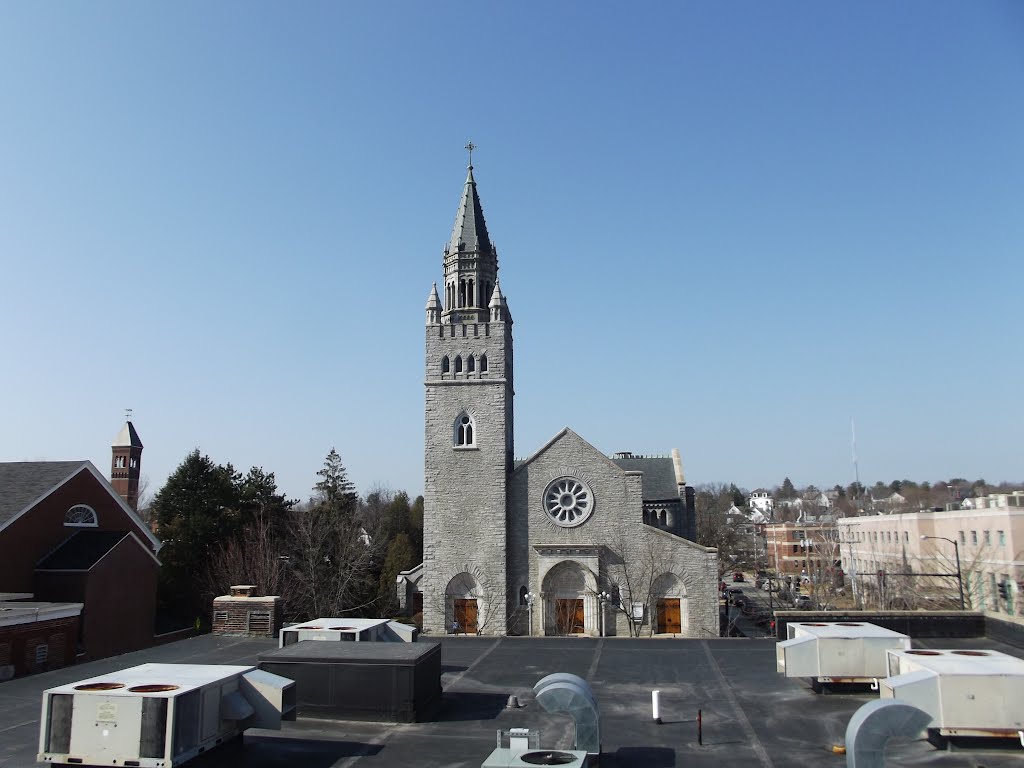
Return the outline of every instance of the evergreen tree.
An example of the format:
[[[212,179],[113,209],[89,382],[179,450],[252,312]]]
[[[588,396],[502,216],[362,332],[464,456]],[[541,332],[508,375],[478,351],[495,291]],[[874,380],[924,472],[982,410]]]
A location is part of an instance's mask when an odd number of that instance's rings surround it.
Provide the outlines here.
[[[424,498],[422,495],[417,497],[410,507],[410,537],[414,552],[415,565],[423,561],[423,522]]]
[[[196,449],[191,452],[171,475],[154,500],[151,508],[164,546],[161,550],[161,602],[181,619],[208,615],[210,610],[198,575],[203,573],[207,562],[217,546],[238,532],[241,527],[239,485],[240,479],[231,466],[219,466]]]
[[[398,574],[415,566],[418,562],[409,536],[405,533],[399,533],[389,544],[387,553],[379,579],[378,607],[382,616],[390,616],[397,610],[398,606],[396,588]]]
[[[779,492],[779,497],[785,499],[794,499],[797,495],[796,488],[788,476],[785,477],[781,488]]]
[[[332,512],[345,515],[351,515],[356,509],[358,505],[358,498],[353,483],[348,479],[346,470],[336,449],[332,447],[324,462],[324,466],[316,473],[321,479],[315,485],[314,502],[327,506]]]
[[[297,508],[290,517],[292,546],[289,555],[295,587],[294,612],[306,618],[329,617],[363,612],[378,594],[379,561],[376,554],[380,546],[379,540],[368,531],[360,518],[358,497],[336,450],[332,448],[317,475],[321,478],[314,487],[314,496],[308,505]]]

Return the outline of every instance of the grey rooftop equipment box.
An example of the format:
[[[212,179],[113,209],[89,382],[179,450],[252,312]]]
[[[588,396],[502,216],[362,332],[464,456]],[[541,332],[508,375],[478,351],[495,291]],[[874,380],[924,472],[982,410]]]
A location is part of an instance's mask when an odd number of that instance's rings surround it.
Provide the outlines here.
[[[810,678],[816,684],[869,683],[888,674],[887,652],[891,650],[909,650],[911,645],[911,637],[867,622],[790,622],[787,626],[788,639],[776,645],[777,670],[789,677]]]
[[[441,646],[436,643],[363,643],[302,641],[259,655],[259,669],[294,680],[297,688],[296,703],[300,716],[397,722],[421,722],[433,718],[441,703]]]

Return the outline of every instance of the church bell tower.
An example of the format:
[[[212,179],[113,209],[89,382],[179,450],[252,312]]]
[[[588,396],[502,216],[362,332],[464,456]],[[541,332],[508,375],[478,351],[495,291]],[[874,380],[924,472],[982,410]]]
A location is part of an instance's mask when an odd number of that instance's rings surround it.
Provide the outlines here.
[[[131,412],[129,409],[126,422],[112,443],[111,484],[113,488],[133,510],[137,512],[141,466],[141,456],[143,445],[131,420]]]
[[[486,226],[474,176],[470,143],[470,162],[450,240],[443,251],[443,289],[433,286],[426,307],[424,542],[423,611],[424,629],[434,633],[461,632],[504,635],[508,616],[507,577],[507,481],[513,462],[513,364],[512,319],[498,280],[498,258]]]

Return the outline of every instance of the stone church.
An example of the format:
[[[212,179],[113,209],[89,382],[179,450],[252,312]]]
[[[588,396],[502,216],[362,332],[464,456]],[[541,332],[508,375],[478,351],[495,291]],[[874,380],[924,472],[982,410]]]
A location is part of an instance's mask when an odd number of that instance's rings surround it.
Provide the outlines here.
[[[399,599],[411,610],[422,608],[424,630],[429,633],[639,635],[667,633],[693,637],[718,636],[717,551],[697,544],[692,490],[685,483],[679,452],[657,458],[621,453],[609,458],[570,429],[563,429],[526,460],[514,460],[514,377],[512,317],[499,283],[497,251],[490,240],[470,163],[450,242],[444,250],[442,290],[435,283],[426,306],[424,563],[399,576]]]

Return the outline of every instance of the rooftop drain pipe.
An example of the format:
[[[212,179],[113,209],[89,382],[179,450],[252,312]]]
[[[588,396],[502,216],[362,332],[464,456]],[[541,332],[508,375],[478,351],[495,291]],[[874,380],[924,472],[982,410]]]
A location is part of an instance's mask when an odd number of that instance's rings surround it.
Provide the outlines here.
[[[867,703],[855,712],[848,725],[845,738],[846,746],[847,768],[885,768],[885,746],[892,737],[914,738],[931,723],[931,716],[915,707],[892,699],[879,699]]]
[[[548,712],[555,713],[566,712],[573,718],[575,725],[575,749],[584,750],[591,756],[598,757],[601,751],[600,728],[600,711],[592,690],[584,679],[569,673],[555,673],[542,678],[534,687],[535,700]]]

